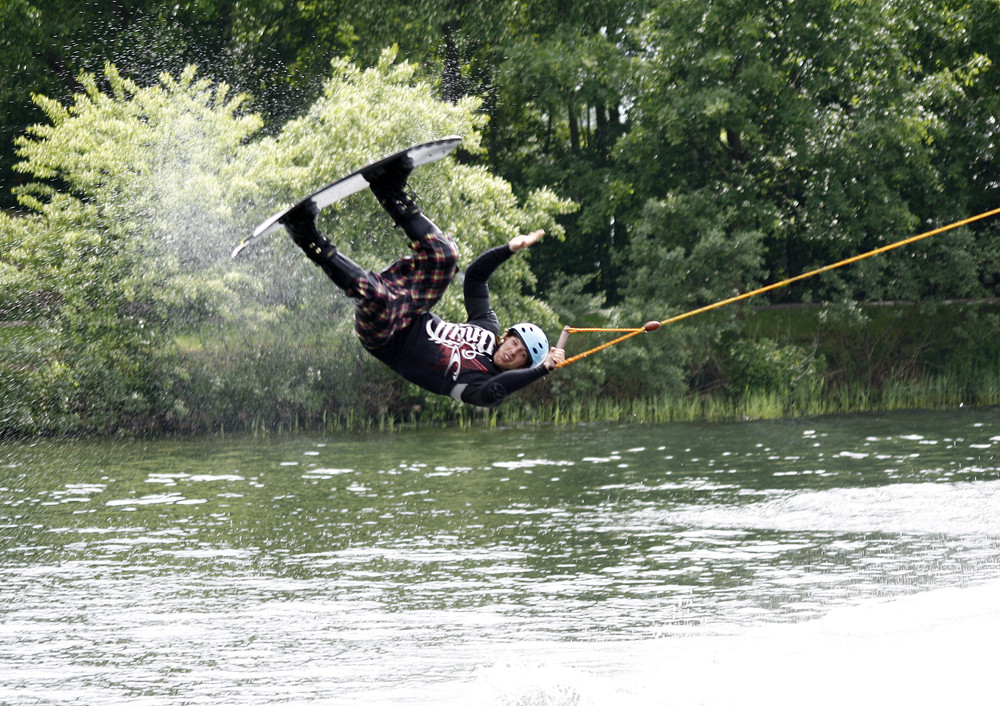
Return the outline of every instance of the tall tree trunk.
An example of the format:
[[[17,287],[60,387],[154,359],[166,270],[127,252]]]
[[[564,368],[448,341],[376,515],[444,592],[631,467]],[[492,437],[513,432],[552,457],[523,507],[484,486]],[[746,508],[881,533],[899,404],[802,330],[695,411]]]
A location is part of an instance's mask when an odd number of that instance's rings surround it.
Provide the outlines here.
[[[580,152],[580,130],[578,122],[578,118],[575,108],[571,103],[568,108],[568,117],[570,134],[571,146],[573,152]]]

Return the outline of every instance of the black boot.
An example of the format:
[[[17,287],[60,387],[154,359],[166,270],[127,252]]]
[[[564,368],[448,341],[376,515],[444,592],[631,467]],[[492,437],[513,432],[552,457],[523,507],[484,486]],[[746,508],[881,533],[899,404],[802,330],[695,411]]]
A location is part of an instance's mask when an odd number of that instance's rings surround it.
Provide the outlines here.
[[[405,189],[408,177],[414,168],[411,158],[405,157],[378,168],[371,170],[364,174],[375,197],[393,220],[396,225],[405,228],[406,224],[421,213],[418,207],[406,193]]]
[[[303,250],[312,259],[328,250],[336,251],[336,247],[317,228],[316,221],[318,210],[315,204],[310,200],[288,212],[279,222],[284,226],[293,242]]]
[[[303,206],[294,210],[281,219],[293,242],[341,289],[351,297],[357,296],[357,284],[359,280],[367,280],[371,278],[371,273],[338,251],[336,247],[316,226],[317,208],[310,202]]]

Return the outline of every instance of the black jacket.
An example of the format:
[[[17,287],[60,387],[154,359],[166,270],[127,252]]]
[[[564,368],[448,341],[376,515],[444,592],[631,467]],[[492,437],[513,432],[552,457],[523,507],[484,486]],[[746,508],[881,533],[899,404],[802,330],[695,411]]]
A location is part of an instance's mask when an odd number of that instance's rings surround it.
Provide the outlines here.
[[[497,267],[514,253],[505,245],[485,251],[470,265],[465,274],[464,295],[468,321],[462,324],[448,323],[429,311],[420,314],[409,327],[401,331],[383,346],[370,352],[408,380],[433,393],[450,396],[460,401],[479,406],[494,406],[499,404],[511,393],[541,378],[549,372],[545,366],[503,372],[494,365],[493,358],[500,333],[499,321],[490,303],[488,280]]]

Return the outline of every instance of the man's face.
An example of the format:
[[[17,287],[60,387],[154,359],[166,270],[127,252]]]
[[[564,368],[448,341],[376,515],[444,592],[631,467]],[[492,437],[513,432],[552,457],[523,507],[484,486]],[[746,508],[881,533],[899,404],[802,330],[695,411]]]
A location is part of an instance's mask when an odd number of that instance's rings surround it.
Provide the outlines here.
[[[510,333],[502,342],[495,351],[493,359],[495,365],[500,369],[504,371],[518,369],[525,367],[529,361],[529,355],[525,345],[517,334]]]

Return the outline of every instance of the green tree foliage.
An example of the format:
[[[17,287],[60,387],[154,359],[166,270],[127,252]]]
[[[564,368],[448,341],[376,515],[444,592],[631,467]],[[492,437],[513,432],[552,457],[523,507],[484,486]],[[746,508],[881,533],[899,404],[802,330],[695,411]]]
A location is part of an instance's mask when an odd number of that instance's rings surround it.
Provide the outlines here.
[[[49,332],[40,359],[24,369],[49,396],[25,399],[39,409],[32,421],[40,429],[81,426],[104,429],[157,415],[169,401],[172,343],[177,321],[218,310],[220,297],[230,297],[221,268],[204,265],[210,246],[232,231],[238,204],[248,185],[236,157],[241,143],[261,127],[258,117],[236,117],[241,98],[229,99],[226,86],[211,87],[207,81],[194,81],[192,70],[176,81],[165,75],[160,86],[142,89],[109,66],[104,77],[111,89],[102,93],[94,76],[81,76],[85,89],[69,106],[43,97],[36,98],[51,122],[33,127],[29,135],[19,140],[20,169],[36,180],[18,188],[19,201],[35,215],[19,220],[9,259],[37,299],[58,302],[39,320]]]
[[[961,65],[935,63],[934,48],[963,40],[963,11],[911,1],[891,7],[872,2],[785,3],[768,0],[741,2],[714,0],[695,13],[687,2],[662,2],[644,25],[654,48],[639,79],[636,126],[623,143],[638,176],[636,189],[648,194],[709,189],[719,210],[738,209],[741,220],[765,235],[768,270],[775,280],[856,254],[911,234],[923,224],[960,217],[966,211],[945,184],[950,172],[966,166],[949,155],[949,117],[959,110],[988,60],[982,53],[966,54]],[[973,294],[977,274],[953,239],[924,243],[903,255],[880,258],[807,284],[799,290],[824,298],[874,299],[922,297],[948,271],[951,296]],[[647,154],[657,154],[660,159],[640,170]]]
[[[970,166],[966,148],[955,143],[969,138],[958,115],[978,92],[992,59],[969,45],[970,7],[907,1],[890,7],[874,2],[785,3],[772,0],[715,0],[697,5],[679,0],[663,0],[637,29],[647,49],[635,78],[631,129],[621,138],[622,162],[644,207],[630,218],[631,279],[625,290],[629,309],[677,313],[849,257],[968,214],[970,184],[953,180]],[[779,291],[775,296],[783,301],[856,301],[983,296],[984,270],[993,273],[992,259],[980,258],[974,234],[963,232],[932,240]],[[744,363],[727,355],[725,341],[740,333],[739,308],[702,317],[688,334],[687,370],[695,384],[713,384]]]
[[[33,55],[36,47],[44,45],[40,14],[36,7],[26,0],[3,0],[0,4],[0,61],[0,183],[11,184],[14,157],[12,148],[15,137],[21,133],[31,120],[31,108],[30,93],[42,86],[47,79],[36,66]],[[12,205],[12,196],[7,188],[0,195],[0,205]]]
[[[504,45],[495,70],[497,90],[491,143],[498,168],[516,183],[549,184],[581,205],[579,213],[567,221],[575,247],[570,251],[558,252],[551,248],[542,248],[538,274],[550,283],[561,274],[591,275],[588,291],[598,291],[617,302],[619,286],[627,276],[623,247],[627,241],[630,210],[636,207],[630,180],[616,164],[617,141],[629,129],[630,79],[639,68],[640,45],[628,28],[645,14],[649,3],[631,0],[611,2],[545,3],[533,6],[528,30],[513,37]]]
[[[77,79],[82,75],[94,75],[101,81],[105,64],[115,65],[122,75],[142,86],[155,84],[163,72],[179,77],[188,65],[198,65],[202,74],[233,87],[236,93],[248,93],[253,107],[274,129],[318,94],[333,56],[347,51],[358,40],[348,26],[339,31],[333,15],[330,24],[322,23],[317,4],[275,0],[182,0],[166,3],[149,0],[112,0],[105,2],[43,2],[39,0],[1,0],[0,9],[0,102],[4,118],[0,123],[0,179],[21,181],[14,171],[13,140],[31,124],[45,118],[29,98],[33,92],[64,102],[84,88]],[[9,190],[0,193],[0,206],[14,206]],[[384,43],[370,57],[376,60]]]

